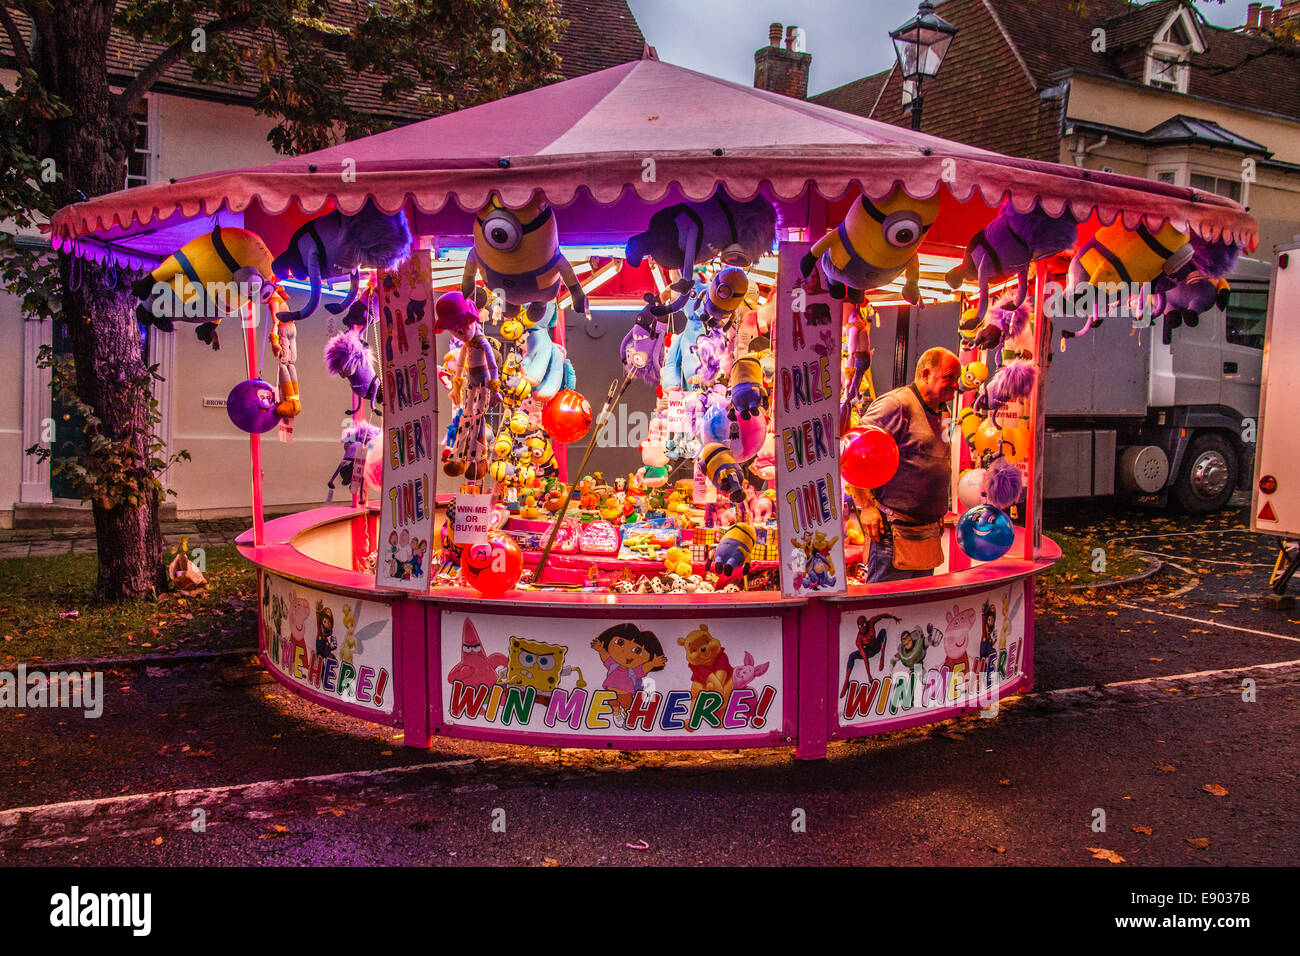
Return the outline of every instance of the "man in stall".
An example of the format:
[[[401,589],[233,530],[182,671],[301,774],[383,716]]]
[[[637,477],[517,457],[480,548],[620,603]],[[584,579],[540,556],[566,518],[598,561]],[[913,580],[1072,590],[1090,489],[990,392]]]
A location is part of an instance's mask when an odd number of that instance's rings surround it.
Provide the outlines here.
[[[865,565],[867,583],[929,576],[943,561],[941,541],[945,517],[950,509],[951,461],[945,420],[947,408],[958,391],[960,360],[945,348],[931,348],[918,359],[913,383],[879,396],[862,417],[860,425],[878,427],[890,434],[898,444],[900,461],[896,474],[878,489],[849,488],[860,511],[863,530],[870,541]]]

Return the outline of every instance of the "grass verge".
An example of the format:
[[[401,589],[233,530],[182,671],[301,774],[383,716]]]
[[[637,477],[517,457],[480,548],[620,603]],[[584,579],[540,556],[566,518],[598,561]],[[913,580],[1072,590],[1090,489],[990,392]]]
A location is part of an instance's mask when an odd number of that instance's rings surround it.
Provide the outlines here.
[[[1137,573],[1146,566],[1146,560],[1116,545],[1107,547],[1103,541],[1078,536],[1049,529],[1046,534],[1061,547],[1062,557],[1052,568],[1038,576],[1038,580],[1049,588],[1079,585],[1096,585]],[[1102,549],[1102,556],[1095,553],[1097,549]],[[1104,563],[1098,560],[1104,556]]]
[[[97,604],[93,601],[98,559],[95,554],[47,556],[0,560],[0,658],[9,665],[19,662],[233,649],[257,644],[256,569],[240,557],[234,545],[206,547],[206,588],[191,594],[174,591],[154,600],[117,604]],[[75,610],[76,616],[59,616]]]

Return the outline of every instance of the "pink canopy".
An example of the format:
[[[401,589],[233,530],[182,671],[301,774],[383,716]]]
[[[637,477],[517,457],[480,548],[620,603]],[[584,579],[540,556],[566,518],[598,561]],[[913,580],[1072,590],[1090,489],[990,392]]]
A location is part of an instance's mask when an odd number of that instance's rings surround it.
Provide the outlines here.
[[[440,211],[453,196],[463,211],[478,209],[495,190],[507,205],[522,205],[538,189],[557,207],[573,202],[582,190],[601,205],[635,196],[650,204],[678,198],[705,199],[722,184],[736,198],[747,199],[761,189],[773,199],[794,201],[811,187],[830,200],[857,188],[880,200],[899,184],[914,198],[930,197],[944,185],[959,204],[979,196],[983,210],[972,222],[972,233],[1005,196],[1024,212],[1037,201],[1053,216],[1068,204],[1077,221],[1112,222],[1118,214],[1131,229],[1144,217],[1153,229],[1166,221],[1209,239],[1228,238],[1252,250],[1257,242],[1258,225],[1240,205],[1215,194],[1132,177],[1000,155],[651,60],[641,60],[270,165],[213,173],[126,190],[68,206],[57,213],[50,226],[55,247],[136,267],[163,256],[213,221],[236,222],[249,210],[264,216],[313,214],[333,203],[346,213],[356,212],[370,197],[387,213],[408,205],[427,215]]]

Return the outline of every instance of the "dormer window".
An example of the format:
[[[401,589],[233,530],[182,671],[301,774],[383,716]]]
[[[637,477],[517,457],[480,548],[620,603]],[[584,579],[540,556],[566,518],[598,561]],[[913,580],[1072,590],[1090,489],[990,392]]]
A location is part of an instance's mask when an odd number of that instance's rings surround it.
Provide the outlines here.
[[[1144,81],[1146,85],[1181,93],[1186,93],[1189,70],[1189,65],[1181,59],[1164,51],[1158,53],[1153,50],[1148,52],[1147,58],[1146,75]]]
[[[1155,34],[1147,50],[1143,83],[1149,86],[1185,94],[1188,90],[1191,54],[1202,53],[1205,48],[1204,39],[1188,6],[1178,6],[1165,20]]]

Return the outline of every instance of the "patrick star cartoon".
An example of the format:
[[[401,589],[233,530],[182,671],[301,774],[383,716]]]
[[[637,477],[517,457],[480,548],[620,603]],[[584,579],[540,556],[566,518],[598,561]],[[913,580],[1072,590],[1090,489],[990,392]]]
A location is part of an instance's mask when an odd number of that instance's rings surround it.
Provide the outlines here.
[[[464,623],[462,634],[462,656],[460,661],[452,667],[448,675],[449,684],[458,680],[467,686],[492,685],[497,682],[497,668],[507,666],[507,657],[501,653],[486,655],[482,643],[472,622],[467,618]]]

